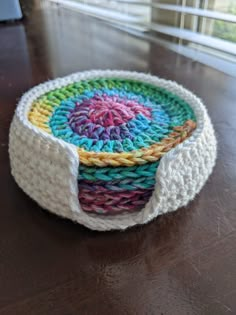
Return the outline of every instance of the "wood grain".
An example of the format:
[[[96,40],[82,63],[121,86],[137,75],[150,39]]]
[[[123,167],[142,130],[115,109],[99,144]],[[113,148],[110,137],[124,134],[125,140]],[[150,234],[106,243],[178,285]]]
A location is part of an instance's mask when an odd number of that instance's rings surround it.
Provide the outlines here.
[[[236,147],[235,143],[236,127],[236,79],[169,51],[157,45],[131,36],[97,20],[52,6],[35,6],[26,19],[16,24],[0,24],[1,49],[0,54],[0,94],[1,98],[0,119],[0,275],[0,315],[21,315],[115,314],[163,314],[167,315],[204,314],[236,314],[236,179]],[[8,156],[8,137],[9,127],[18,99],[31,87],[46,80],[81,70],[106,68],[143,71],[176,81],[197,94],[205,103],[214,124],[218,141],[218,159],[213,173],[203,190],[187,207],[176,212],[159,218],[147,225],[124,232],[100,233],[92,232],[81,226],[47,213],[21,191],[11,177]]]

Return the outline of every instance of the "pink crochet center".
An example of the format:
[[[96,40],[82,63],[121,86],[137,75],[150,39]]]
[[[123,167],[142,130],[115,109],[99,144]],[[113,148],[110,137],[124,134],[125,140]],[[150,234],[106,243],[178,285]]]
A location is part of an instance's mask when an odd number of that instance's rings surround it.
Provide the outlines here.
[[[151,115],[151,111],[149,108],[145,107],[137,102],[133,100],[129,100],[125,98],[121,98],[117,96],[109,96],[105,94],[101,96],[96,96],[88,100],[85,100],[81,105],[85,105],[89,107],[88,117],[92,123],[101,125],[102,127],[116,126],[120,125],[134,118],[138,114],[142,114],[150,119]]]

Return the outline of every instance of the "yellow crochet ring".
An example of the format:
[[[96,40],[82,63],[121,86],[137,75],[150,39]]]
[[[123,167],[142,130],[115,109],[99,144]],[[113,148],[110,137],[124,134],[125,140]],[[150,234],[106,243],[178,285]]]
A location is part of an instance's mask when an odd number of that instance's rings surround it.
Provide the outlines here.
[[[81,162],[86,165],[89,166],[95,165],[100,167],[109,166],[126,166],[141,165],[150,162],[154,162],[158,160],[167,152],[178,144],[182,142],[191,135],[191,134],[196,127],[196,123],[192,120],[188,120],[183,126],[173,128],[175,131],[169,134],[169,136],[158,143],[156,143],[147,148],[143,148],[139,150],[128,152],[116,153],[90,152],[83,150],[85,149],[78,148],[78,151]]]
[[[145,164],[149,162],[154,162],[158,160],[167,152],[178,144],[182,142],[191,135],[191,134],[196,127],[196,123],[192,120],[188,120],[183,126],[175,127],[173,132],[169,134],[167,138],[164,138],[161,142],[153,144],[150,147],[132,151],[130,152],[112,153],[108,152],[100,152],[86,151],[85,149],[77,147],[78,153],[81,161],[84,165],[91,166],[105,167],[106,166],[112,166],[116,167],[121,166],[129,166],[140,165]],[[34,103],[28,115],[29,121],[38,127],[46,132],[51,134],[51,131],[48,125],[51,115],[53,111],[53,107],[49,107],[41,101],[39,101]]]

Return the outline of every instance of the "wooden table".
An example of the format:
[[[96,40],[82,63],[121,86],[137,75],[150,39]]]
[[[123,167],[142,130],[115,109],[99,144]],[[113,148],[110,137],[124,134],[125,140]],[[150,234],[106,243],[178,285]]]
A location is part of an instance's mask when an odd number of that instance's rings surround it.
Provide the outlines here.
[[[0,179],[0,314],[64,315],[149,314],[180,315],[191,314],[236,314],[236,136],[236,79],[144,40],[136,38],[94,19],[52,6],[52,8],[35,8],[27,19],[20,23],[0,26],[1,47],[0,52]],[[59,218],[43,210],[18,187],[11,176],[8,155],[8,137],[9,127],[17,102],[23,93],[33,86],[46,80],[77,71],[93,69],[124,69],[148,72],[168,79],[175,80],[201,97],[206,105],[215,127],[218,143],[218,159],[213,173],[203,190],[188,206],[174,213],[157,218],[152,223],[123,232],[100,233],[91,231],[77,224]]]

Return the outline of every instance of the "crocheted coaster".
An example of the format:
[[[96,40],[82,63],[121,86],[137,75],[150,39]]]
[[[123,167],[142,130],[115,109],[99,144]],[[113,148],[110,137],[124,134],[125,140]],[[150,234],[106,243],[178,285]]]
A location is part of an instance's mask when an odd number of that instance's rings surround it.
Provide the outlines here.
[[[20,187],[43,207],[59,215],[69,218],[96,230],[124,229],[130,226],[147,222],[159,214],[174,210],[188,203],[202,187],[212,170],[216,156],[216,142],[213,129],[205,108],[199,99],[191,93],[175,83],[140,73],[121,71],[90,71],[75,74],[42,84],[32,89],[22,97],[18,106],[11,126],[9,151],[13,175]]]

